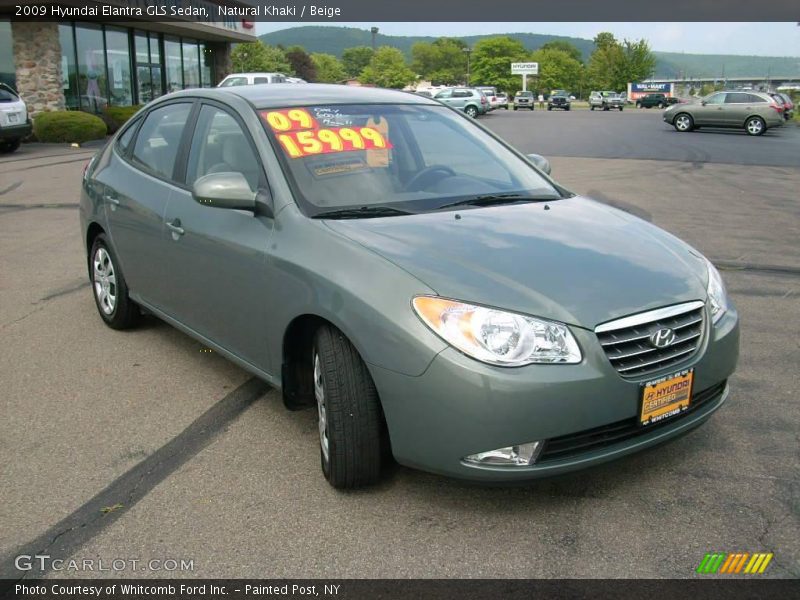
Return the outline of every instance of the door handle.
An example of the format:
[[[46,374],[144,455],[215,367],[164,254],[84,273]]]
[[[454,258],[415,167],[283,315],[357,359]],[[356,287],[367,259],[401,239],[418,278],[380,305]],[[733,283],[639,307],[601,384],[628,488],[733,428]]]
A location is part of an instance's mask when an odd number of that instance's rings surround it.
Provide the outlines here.
[[[172,222],[166,222],[166,226],[173,232],[174,236],[180,236],[184,235],[185,231],[181,226],[180,219],[175,218]]]
[[[110,203],[115,206],[119,206],[121,204],[120,203],[119,199],[112,195],[108,193],[105,193],[103,197],[105,201],[106,201]]]

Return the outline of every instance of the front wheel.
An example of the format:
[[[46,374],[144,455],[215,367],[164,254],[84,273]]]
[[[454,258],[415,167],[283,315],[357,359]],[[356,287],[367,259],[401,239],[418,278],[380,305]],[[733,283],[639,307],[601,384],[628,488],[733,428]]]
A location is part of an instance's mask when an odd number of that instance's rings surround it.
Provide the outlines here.
[[[11,141],[0,142],[0,152],[7,153],[11,153],[15,151],[20,147],[20,139],[10,140]]]
[[[681,113],[674,118],[673,124],[675,128],[678,132],[686,132],[690,131],[694,128],[694,124],[693,119],[690,115],[685,113]]]
[[[621,106],[619,107],[618,107],[620,112],[624,111],[623,110],[623,107]]]
[[[517,105],[516,107],[515,105],[513,108],[514,111],[517,111],[518,109]]]
[[[139,307],[129,298],[127,286],[116,256],[106,238],[105,234],[100,234],[95,239],[90,252],[89,261],[89,267],[95,302],[99,313],[104,322],[111,328],[119,330],[127,329],[134,326],[140,315]]]
[[[352,489],[372,484],[378,481],[380,475],[382,454],[382,414],[376,389],[365,364],[354,347],[340,331],[331,326],[324,326],[316,333],[312,352],[313,386],[317,406],[320,452],[323,474],[334,488]]]
[[[764,121],[759,117],[750,117],[745,124],[745,128],[748,134],[752,136],[758,136],[763,134],[766,129],[766,125]]]
[[[590,107],[590,111],[594,111],[595,107],[593,105],[591,106]]]

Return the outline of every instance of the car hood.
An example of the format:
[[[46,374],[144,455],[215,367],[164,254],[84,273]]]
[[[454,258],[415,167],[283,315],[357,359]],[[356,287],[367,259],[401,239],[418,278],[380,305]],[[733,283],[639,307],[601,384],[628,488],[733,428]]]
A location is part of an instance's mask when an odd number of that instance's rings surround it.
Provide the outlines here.
[[[707,269],[701,255],[676,237],[636,217],[590,199],[575,197],[546,203],[508,205],[387,218],[324,221],[329,227],[388,259],[436,291],[439,295],[561,321],[590,329],[603,322],[640,311],[681,302],[706,298]]]

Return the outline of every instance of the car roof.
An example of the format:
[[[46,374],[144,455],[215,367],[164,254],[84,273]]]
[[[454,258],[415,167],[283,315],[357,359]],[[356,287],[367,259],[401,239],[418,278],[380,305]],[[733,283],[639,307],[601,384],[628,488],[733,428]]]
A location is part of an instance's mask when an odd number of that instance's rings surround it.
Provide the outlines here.
[[[226,76],[226,78],[230,77],[245,76],[254,76],[275,75],[279,75],[286,76],[282,73],[278,72],[244,72],[240,73],[232,73]]]
[[[418,95],[396,90],[332,84],[308,84],[301,86],[290,83],[271,84],[217,88],[198,88],[180,91],[167,96],[171,98],[184,96],[193,97],[204,97],[224,101],[232,94],[243,98],[258,108],[276,108],[294,106],[352,104],[415,104],[441,106],[440,102]]]

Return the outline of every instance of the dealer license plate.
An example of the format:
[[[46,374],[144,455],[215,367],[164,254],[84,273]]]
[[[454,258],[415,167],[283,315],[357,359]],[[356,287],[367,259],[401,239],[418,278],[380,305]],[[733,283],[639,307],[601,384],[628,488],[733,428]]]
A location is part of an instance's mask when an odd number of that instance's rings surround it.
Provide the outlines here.
[[[693,369],[687,369],[670,376],[647,382],[643,385],[640,415],[640,424],[645,427],[678,415],[689,408],[692,396],[693,378]]]

